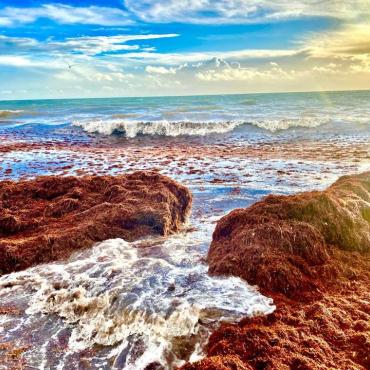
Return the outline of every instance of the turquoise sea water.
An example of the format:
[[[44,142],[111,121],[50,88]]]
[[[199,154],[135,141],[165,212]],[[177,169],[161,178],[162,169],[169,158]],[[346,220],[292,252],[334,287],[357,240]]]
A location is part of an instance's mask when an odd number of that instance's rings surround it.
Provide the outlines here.
[[[198,135],[234,133],[244,136],[267,135],[286,132],[310,135],[370,135],[370,91],[353,91],[347,92],[282,93],[270,94],[228,95],[173,97],[87,99],[16,101],[0,101],[0,133],[10,131],[26,125],[28,130],[32,130],[41,137],[47,132],[54,131],[57,126],[70,127],[78,127],[87,132],[107,135],[118,134],[122,136],[133,137],[142,135],[159,136]]]

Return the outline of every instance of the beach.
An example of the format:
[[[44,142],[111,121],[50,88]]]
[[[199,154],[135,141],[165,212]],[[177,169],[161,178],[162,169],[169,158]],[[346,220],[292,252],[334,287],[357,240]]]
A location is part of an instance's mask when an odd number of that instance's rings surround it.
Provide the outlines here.
[[[52,188],[57,188],[68,177],[79,189],[81,202],[70,201],[74,188],[42,199],[51,211],[46,215],[40,214],[40,230],[32,225],[32,237],[57,234],[61,253],[54,253],[52,258],[29,259],[2,271],[0,278],[0,360],[0,369],[23,368],[66,369],[175,369],[182,366],[186,369],[313,369],[317,368],[364,369],[368,366],[368,277],[369,250],[364,237],[356,250],[335,249],[339,242],[325,239],[325,232],[315,240],[326,241],[332,268],[339,270],[337,284],[325,284],[325,273],[315,277],[315,285],[303,284],[290,294],[266,283],[258,274],[258,269],[249,275],[236,265],[224,270],[209,259],[218,242],[216,232],[227,215],[235,209],[248,209],[269,195],[282,196],[314,191],[322,192],[344,175],[356,175],[370,170],[369,91],[231,95],[181,97],[48,100],[0,102],[0,181],[11,189],[34,189],[32,194],[39,194],[38,176],[54,177]],[[105,228],[96,238],[88,228],[89,243],[65,249],[64,240],[72,239],[71,225],[80,228],[99,215]],[[132,230],[132,235],[109,227],[116,220],[108,210],[120,204],[120,215],[134,203],[132,214],[121,218]],[[17,245],[31,235],[29,230],[8,226],[9,239]],[[119,186],[100,197],[101,190],[88,188],[89,181],[98,181],[107,176],[104,188]],[[368,193],[363,198],[364,235],[369,236]],[[140,186],[116,184],[120,176],[139,178]],[[241,250],[230,261],[239,260],[244,253],[242,237],[229,245],[241,245]],[[259,240],[251,239],[256,246],[263,237],[266,226],[262,221]],[[151,219],[135,218],[136,213],[146,214],[150,208]],[[4,195],[2,212],[15,212],[15,207],[5,206]],[[284,263],[281,272],[298,265]],[[40,195],[24,195],[23,203]],[[276,260],[267,261],[266,275]],[[303,352],[305,346],[314,348],[313,353]],[[368,180],[365,174],[364,188],[369,193]],[[335,234],[348,232],[344,225]],[[285,254],[280,261],[292,261]],[[235,225],[243,226],[243,216]],[[17,216],[25,214],[22,205]],[[220,235],[234,232],[227,228]],[[314,248],[312,258],[320,255]],[[314,217],[324,217],[319,211]]]

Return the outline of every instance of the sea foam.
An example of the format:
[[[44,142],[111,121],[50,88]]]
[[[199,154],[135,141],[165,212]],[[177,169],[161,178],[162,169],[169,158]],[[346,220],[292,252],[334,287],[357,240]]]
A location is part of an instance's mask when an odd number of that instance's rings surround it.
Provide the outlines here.
[[[37,366],[43,361],[46,368],[57,368],[66,369],[76,365],[74,358],[84,351],[101,346],[106,349],[95,355],[95,361],[101,365],[107,361],[112,362],[112,369],[143,369],[151,363],[157,363],[169,370],[186,362],[199,359],[210,332],[218,322],[225,320],[233,322],[245,316],[271,313],[275,308],[271,299],[263,296],[253,287],[236,277],[213,277],[207,274],[207,266],[200,261],[200,257],[190,245],[199,243],[205,230],[171,236],[167,239],[151,239],[145,242],[129,243],[121,239],[108,240],[96,245],[93,249],[84,251],[67,262],[42,265],[0,278],[1,298],[5,303],[17,296],[27,297],[28,305],[25,318],[18,317],[19,323],[14,323],[16,329],[8,331],[7,340],[24,335],[30,331],[29,325],[39,327],[48,325],[44,333],[45,352],[41,348],[33,353],[28,363]],[[59,338],[65,330],[70,330],[68,345],[63,356],[57,364],[55,358],[49,358],[47,354],[55,338]]]
[[[151,121],[133,121],[125,120],[103,119],[90,119],[92,120],[78,121],[74,121],[73,125],[81,127],[86,131],[90,133],[97,133],[105,135],[120,134],[130,138],[140,135],[176,136],[187,135],[197,135],[202,136],[213,133],[226,133],[245,123],[242,121],[210,121],[202,122],[180,121],[169,121],[165,120]]]
[[[275,132],[292,128],[304,127],[309,128],[315,128],[330,121],[326,118],[318,119],[314,118],[286,119],[273,119],[233,120],[220,120],[198,121],[170,121],[166,120],[150,121],[138,121],[103,118],[95,119],[90,119],[73,121],[73,125],[83,128],[86,132],[107,135],[117,134],[132,138],[140,135],[161,136],[169,136],[173,137],[182,135],[201,136],[218,133],[219,134],[230,132],[239,127],[245,125],[253,125],[271,132]]]

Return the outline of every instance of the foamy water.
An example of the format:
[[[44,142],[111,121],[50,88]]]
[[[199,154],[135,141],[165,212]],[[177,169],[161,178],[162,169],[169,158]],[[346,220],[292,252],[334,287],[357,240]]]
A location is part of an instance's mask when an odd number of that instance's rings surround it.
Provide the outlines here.
[[[88,119],[80,121],[73,121],[72,124],[82,128],[89,133],[97,133],[105,135],[119,134],[129,138],[133,138],[139,135],[162,136],[167,136],[196,135],[203,136],[214,133],[221,134],[232,131],[240,126],[247,125],[252,125],[266,130],[271,132],[275,132],[292,128],[315,128],[331,121],[327,118],[321,117],[319,118],[265,119],[265,120],[246,121],[238,120],[226,121],[213,120],[207,121],[170,121],[166,120],[148,121],[123,120],[106,118],[92,119]]]
[[[119,134],[123,135],[129,138],[133,138],[139,135],[165,136],[198,135],[202,136],[214,133],[222,134],[234,130],[235,128],[244,124],[242,121],[213,121],[197,122],[175,121],[160,120],[158,121],[147,121],[147,122],[131,120],[103,119],[89,119],[82,121],[73,121],[74,126],[82,127],[86,132],[93,133],[97,133],[106,135]]]
[[[94,351],[88,357],[94,368],[115,369],[142,369],[153,363],[170,370],[186,361],[198,360],[203,354],[203,348],[211,331],[222,321],[236,322],[242,317],[270,313],[275,309],[272,300],[263,296],[253,287],[236,277],[212,277],[207,274],[207,266],[204,260],[217,216],[210,216],[215,201],[208,197],[208,213],[196,221],[196,229],[166,238],[152,238],[142,241],[130,243],[120,239],[108,240],[72,257],[69,261],[43,265],[20,272],[1,277],[0,282],[2,305],[13,305],[25,312],[18,316],[9,315],[2,323],[2,341],[14,341],[13,346],[31,344],[31,349],[23,355],[28,365],[40,369],[64,369],[79,368],[81,357],[88,351]],[[64,350],[61,356],[50,355],[60,350],[60,341],[64,341]]]

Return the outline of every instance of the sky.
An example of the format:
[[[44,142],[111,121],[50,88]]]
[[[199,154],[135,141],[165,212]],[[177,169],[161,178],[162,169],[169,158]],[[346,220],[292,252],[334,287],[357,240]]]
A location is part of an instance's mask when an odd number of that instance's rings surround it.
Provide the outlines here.
[[[0,100],[25,99],[209,94],[370,89],[370,0],[274,0],[80,0],[76,1],[62,0],[55,2],[44,0],[0,0]]]

